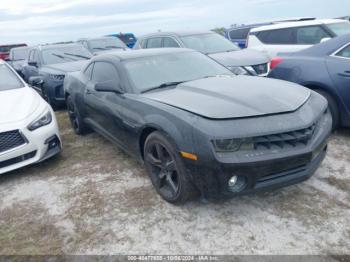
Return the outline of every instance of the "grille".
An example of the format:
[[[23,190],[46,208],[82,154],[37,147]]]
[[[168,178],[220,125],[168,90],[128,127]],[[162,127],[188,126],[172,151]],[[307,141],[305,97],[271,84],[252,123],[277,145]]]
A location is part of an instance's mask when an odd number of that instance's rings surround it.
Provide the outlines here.
[[[316,128],[316,123],[308,128],[290,132],[277,134],[258,137],[253,137],[254,148],[258,150],[271,149],[280,149],[291,148],[299,146],[305,146],[310,140],[313,136]]]
[[[266,62],[265,64],[253,65],[252,67],[257,74],[259,75],[263,74],[267,74],[268,72],[268,65]]]
[[[15,130],[13,131],[9,131],[1,133],[0,134],[0,153],[7,151],[25,144],[26,142],[24,138],[20,133],[19,130]]]

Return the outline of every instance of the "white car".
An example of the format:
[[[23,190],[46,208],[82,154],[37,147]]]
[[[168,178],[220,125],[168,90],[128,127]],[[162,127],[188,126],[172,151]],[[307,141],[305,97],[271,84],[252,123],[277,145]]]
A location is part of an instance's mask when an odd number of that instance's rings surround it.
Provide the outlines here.
[[[61,151],[61,142],[57,122],[53,110],[41,97],[38,93],[27,85],[8,64],[0,60],[0,174],[20,168],[24,166],[43,161],[55,155]]]
[[[329,19],[325,20],[319,19],[309,19],[300,21],[280,23],[258,27],[250,30],[248,38],[247,47],[249,49],[254,49],[260,51],[265,51],[272,58],[276,56],[280,53],[296,52],[332,38],[342,35],[350,33],[350,22],[339,19]]]

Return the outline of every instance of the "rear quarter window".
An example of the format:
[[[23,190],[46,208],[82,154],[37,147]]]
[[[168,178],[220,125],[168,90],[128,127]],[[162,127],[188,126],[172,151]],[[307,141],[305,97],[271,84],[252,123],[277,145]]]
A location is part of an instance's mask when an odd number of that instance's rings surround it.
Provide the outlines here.
[[[336,56],[347,58],[350,58],[350,43],[349,45],[336,54]]]

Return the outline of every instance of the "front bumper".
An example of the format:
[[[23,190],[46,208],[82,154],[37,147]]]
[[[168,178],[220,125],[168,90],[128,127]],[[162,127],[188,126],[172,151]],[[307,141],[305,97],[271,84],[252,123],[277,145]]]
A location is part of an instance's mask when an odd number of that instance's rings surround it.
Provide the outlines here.
[[[331,132],[332,120],[328,110],[321,118],[310,141],[305,145],[286,149],[274,150],[256,151],[251,151],[251,153],[245,153],[238,156],[234,153],[230,154],[221,154],[215,153],[210,157],[198,157],[198,161],[184,160],[186,168],[193,182],[205,197],[228,197],[274,189],[298,183],[306,180],[311,177],[326,156],[327,148],[327,142]],[[233,176],[237,176],[237,183],[233,186],[229,186],[229,181]]]
[[[195,184],[200,190],[204,196],[210,198],[230,197],[263,191],[271,190],[299,183],[304,181],[311,177],[324,159],[327,151],[327,144],[322,144],[319,149],[309,153],[273,160],[256,162],[247,164],[222,164],[214,165],[210,168],[192,167],[191,173]],[[235,189],[228,186],[231,176],[237,176],[242,183],[239,187]]]
[[[38,130],[30,131],[26,128],[26,125],[20,127],[14,124],[6,126],[1,128],[0,133],[12,130],[19,130],[19,131],[25,139],[25,143],[22,145],[11,150],[0,153],[0,174],[2,174],[29,165],[36,163],[41,162],[57,154],[61,151],[61,142],[58,130],[57,122],[52,111],[53,117],[52,121],[49,125],[36,129]]]

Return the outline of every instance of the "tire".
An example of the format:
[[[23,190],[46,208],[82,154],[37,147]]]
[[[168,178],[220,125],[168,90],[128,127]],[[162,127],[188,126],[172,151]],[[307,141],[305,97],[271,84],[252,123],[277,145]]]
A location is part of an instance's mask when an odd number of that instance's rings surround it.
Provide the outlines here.
[[[71,96],[68,96],[66,100],[67,102],[67,108],[68,114],[72,127],[74,131],[77,135],[82,135],[87,134],[90,130],[84,122],[79,113]]]
[[[339,125],[340,123],[340,119],[339,110],[336,102],[331,95],[328,94],[328,93],[321,90],[315,90],[316,92],[320,94],[327,99],[328,103],[328,106],[332,116],[332,129],[336,129]]]
[[[145,167],[153,185],[160,196],[169,203],[176,204],[182,204],[194,198],[198,191],[196,189],[187,176],[184,165],[176,149],[176,146],[165,137],[161,132],[155,131],[148,136],[145,142],[144,151]]]

